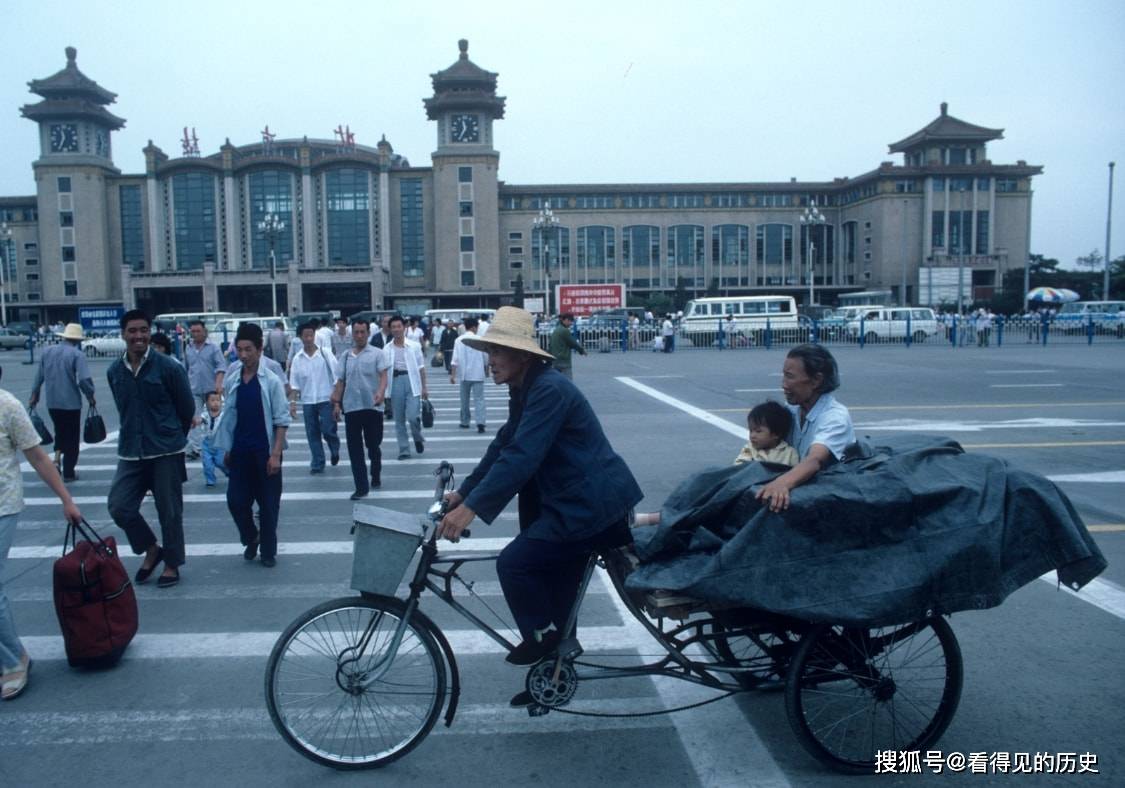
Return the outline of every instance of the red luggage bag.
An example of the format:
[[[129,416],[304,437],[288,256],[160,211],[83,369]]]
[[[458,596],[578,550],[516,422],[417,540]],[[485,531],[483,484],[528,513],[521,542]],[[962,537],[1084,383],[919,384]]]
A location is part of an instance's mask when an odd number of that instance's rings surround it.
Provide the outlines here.
[[[73,667],[110,667],[118,661],[138,630],[138,608],[132,583],[118,555],[114,537],[100,538],[87,522],[80,524],[69,524],[64,542],[64,555],[53,564],[54,603],[64,641],[68,663]],[[73,549],[67,553],[67,545],[73,545]]]

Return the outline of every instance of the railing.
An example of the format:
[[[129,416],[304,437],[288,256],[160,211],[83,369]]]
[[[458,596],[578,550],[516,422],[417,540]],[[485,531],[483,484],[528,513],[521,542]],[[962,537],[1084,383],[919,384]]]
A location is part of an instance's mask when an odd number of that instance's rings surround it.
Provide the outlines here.
[[[768,320],[763,328],[727,328],[720,319],[712,331],[700,331],[696,325],[689,331],[678,325],[674,337],[673,352],[703,348],[726,350],[785,348],[806,342],[836,346],[853,345],[861,348],[886,346],[943,348],[1094,344],[1125,343],[1125,320],[1112,316],[1099,320],[1089,315],[1073,321],[1056,317],[1008,318],[996,316],[985,322],[970,316],[948,316],[938,320],[870,321],[864,319],[843,323],[832,321],[811,321],[796,327],[774,327]],[[664,349],[661,324],[653,323],[632,327],[626,320],[617,325],[573,327],[572,333],[588,352],[616,352],[659,351]],[[549,335],[540,334],[539,345],[547,350]]]

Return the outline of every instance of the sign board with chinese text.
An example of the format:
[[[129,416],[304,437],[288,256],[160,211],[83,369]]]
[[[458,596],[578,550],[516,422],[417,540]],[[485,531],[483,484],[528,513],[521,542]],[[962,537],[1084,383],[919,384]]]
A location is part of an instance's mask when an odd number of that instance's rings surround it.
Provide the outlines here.
[[[85,332],[102,332],[120,330],[120,320],[125,311],[123,306],[99,306],[95,307],[79,307],[78,312],[79,320]]]
[[[527,311],[533,314],[544,312],[544,298],[540,296],[538,297],[526,297],[523,301],[522,308]]]
[[[577,316],[587,316],[595,312],[606,309],[623,308],[626,302],[625,285],[620,283],[614,284],[561,284],[556,287],[557,314],[572,313]]]

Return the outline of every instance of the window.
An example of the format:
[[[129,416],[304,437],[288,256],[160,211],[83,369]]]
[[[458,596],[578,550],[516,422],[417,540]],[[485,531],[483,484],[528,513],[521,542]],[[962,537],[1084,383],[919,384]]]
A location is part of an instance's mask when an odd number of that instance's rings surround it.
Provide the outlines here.
[[[576,197],[576,203],[575,207],[579,209],[606,209],[615,207],[615,198],[611,195],[580,195]]]
[[[523,236],[523,233],[519,231],[513,231],[508,233],[508,241],[515,241],[522,240]]]
[[[39,273],[25,273],[25,277],[27,281],[39,281]]]
[[[903,179],[895,182],[895,191],[899,193],[906,193],[915,192],[917,189],[917,181],[913,179]]]
[[[660,227],[648,225],[635,225],[623,227],[621,245],[622,255],[623,277],[626,283],[633,287],[660,287],[662,283],[660,267]]]
[[[509,246],[508,251],[509,255],[523,255],[523,246]]]
[[[460,250],[464,252],[474,251],[474,236],[460,236]]]
[[[622,208],[660,208],[660,194],[631,194],[622,196]]]
[[[731,286],[750,285],[749,254],[749,227],[744,225],[727,224],[712,227],[712,254],[713,274],[718,276],[721,286]]]
[[[545,234],[542,228],[533,227],[531,233],[531,252],[532,273],[529,286],[533,289],[540,289],[544,287],[543,268],[546,263],[552,281],[562,283],[571,283],[573,279],[571,273],[570,243],[571,231],[568,227],[556,226],[550,232]],[[546,248],[544,248],[544,234],[547,238]]]
[[[69,280],[64,282],[64,296],[78,296],[78,284],[76,280]]]
[[[932,228],[931,239],[931,245],[935,248],[943,248],[945,245],[945,230],[944,225],[945,215],[943,211],[933,211],[931,219]]]
[[[973,184],[973,178],[951,178],[949,182],[949,190],[954,192],[971,191]]]
[[[23,246],[25,253],[30,252],[37,252],[37,243],[32,242],[24,243],[24,246]]]
[[[971,243],[972,211],[949,211],[949,254],[963,255],[972,253]]]
[[[423,275],[425,266],[424,249],[423,203],[422,180],[417,178],[408,178],[400,180],[400,202],[401,208],[400,229],[402,249],[402,274],[406,277],[419,277]]]
[[[689,287],[705,287],[704,264],[705,249],[703,227],[698,225],[675,225],[668,228],[667,247],[667,266],[670,285],[676,283],[678,278],[683,277]]]
[[[977,216],[976,227],[975,250],[976,254],[987,254],[989,250],[989,211],[985,210],[977,210]]]
[[[501,210],[520,210],[520,198],[508,196],[501,198],[500,205]]]
[[[948,164],[953,165],[962,165],[968,162],[967,150],[964,148],[950,148],[948,151]]]
[[[371,214],[372,202],[369,185],[369,175],[366,170],[354,168],[342,168],[326,171],[325,176],[326,227],[328,246],[328,262],[330,266],[368,266],[371,262]]]
[[[834,273],[835,247],[835,226],[824,223],[815,225],[805,225],[800,227],[800,253],[802,264],[798,277],[803,284],[808,284],[808,259],[811,239],[812,245],[814,283],[820,285],[836,284]],[[864,240],[870,245],[870,237]]]
[[[474,235],[474,220],[471,218],[461,218],[459,222],[459,235],[463,236]]]
[[[977,178],[977,190],[985,192],[990,191],[990,179],[986,177],[987,178]]]
[[[1009,193],[1018,191],[1018,181],[1014,179],[1003,178],[996,181],[996,192]]]
[[[37,258],[25,258],[24,263],[25,267],[38,266],[39,262]]]
[[[864,244],[868,246],[870,246],[872,242],[872,237],[870,236],[865,236],[864,239]]]
[[[616,282],[616,253],[615,230],[611,226],[580,226],[577,231],[577,283],[582,284]]]
[[[458,181],[461,183],[472,183],[472,166],[462,166],[458,168]]]
[[[668,196],[668,205],[672,208],[700,208],[704,207],[704,195],[697,194],[674,193]]]
[[[459,203],[459,212],[461,217],[469,217],[473,216],[473,203],[470,201],[463,201]]]
[[[142,215],[142,204],[141,187],[137,185],[123,185],[119,188],[120,202],[120,212],[122,239],[122,263],[128,266],[134,271],[142,271],[144,267],[144,231]]]
[[[943,177],[935,177],[931,179],[932,186],[932,190],[936,192],[941,192],[945,191],[946,179]]]
[[[711,195],[711,206],[723,208],[736,207],[748,207],[750,203],[750,195],[747,193],[720,193]]]
[[[475,271],[470,270],[460,271],[461,287],[470,287],[475,286]]]
[[[522,269],[523,265],[523,260],[512,260],[509,264],[510,268],[515,269]]]
[[[73,212],[60,212],[59,217],[60,227],[73,227],[74,221]]]
[[[210,173],[190,172],[176,175],[172,177],[173,211],[173,223],[176,248],[176,270],[201,270],[205,261],[214,261],[216,257],[216,232],[215,179]]]
[[[758,284],[784,284],[786,278],[796,281],[790,270],[793,263],[793,227],[787,224],[773,223],[758,225],[756,229],[756,257],[762,267]]]
[[[247,179],[249,189],[251,244],[251,268],[269,269],[270,239],[259,229],[259,225],[267,214],[272,214],[285,223],[285,228],[278,233],[274,243],[274,258],[278,268],[285,268],[294,256],[294,240],[295,234],[292,190],[292,176],[288,171],[266,170],[251,173]],[[329,206],[329,218],[331,222],[331,200]]]
[[[72,189],[71,184],[71,178],[68,176],[61,176],[57,178],[57,189],[59,193],[70,193]]]
[[[65,262],[72,262],[76,260],[75,246],[62,246],[62,260]]]

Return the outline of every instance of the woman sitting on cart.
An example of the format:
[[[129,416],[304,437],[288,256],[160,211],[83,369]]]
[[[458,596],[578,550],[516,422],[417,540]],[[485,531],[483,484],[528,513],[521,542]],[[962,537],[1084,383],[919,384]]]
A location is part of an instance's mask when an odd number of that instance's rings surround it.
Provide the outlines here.
[[[446,500],[450,509],[441,522],[439,535],[455,542],[475,516],[490,524],[517,493],[520,534],[504,548],[497,561],[497,575],[523,640],[506,658],[515,665],[532,665],[557,649],[565,627],[589,556],[599,548],[624,545],[631,540],[627,523],[628,512],[644,497],[630,470],[609,443],[588,401],[572,382],[549,365],[552,357],[535,342],[532,315],[516,307],[501,307],[486,335],[461,340],[471,347],[488,353],[494,382],[509,385],[509,416],[476,468]],[[524,691],[511,700],[514,707],[531,705],[530,696]]]
[[[840,386],[837,363],[831,353],[820,345],[800,344],[789,351],[783,365],[782,389],[794,421],[788,443],[796,449],[800,460],[793,468],[764,485],[756,497],[775,512],[788,508],[790,491],[811,479],[817,472],[841,459],[846,448],[856,440],[849,411],[830,394]]]

